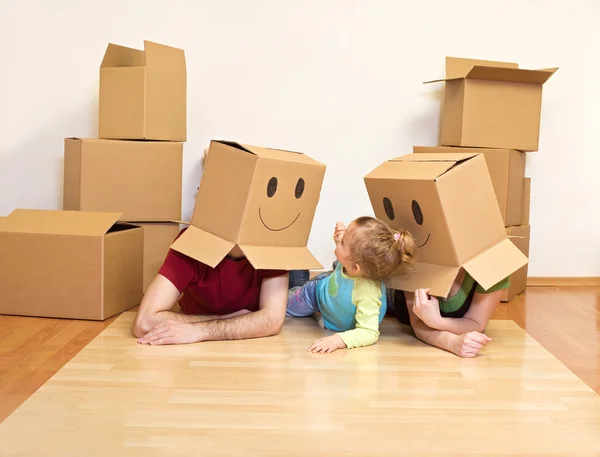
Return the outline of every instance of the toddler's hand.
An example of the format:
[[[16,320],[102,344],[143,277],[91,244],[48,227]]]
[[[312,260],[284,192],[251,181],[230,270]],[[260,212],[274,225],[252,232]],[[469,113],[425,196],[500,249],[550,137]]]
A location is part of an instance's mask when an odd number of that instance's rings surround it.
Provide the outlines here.
[[[346,229],[345,225],[341,222],[337,222],[337,223],[335,227],[334,234],[333,238],[336,244],[342,241],[343,237],[345,233]]]
[[[346,344],[344,342],[338,334],[335,334],[330,336],[321,338],[313,343],[313,344],[308,350],[309,352],[316,353],[329,353],[333,352],[338,349],[342,349],[346,348]]]

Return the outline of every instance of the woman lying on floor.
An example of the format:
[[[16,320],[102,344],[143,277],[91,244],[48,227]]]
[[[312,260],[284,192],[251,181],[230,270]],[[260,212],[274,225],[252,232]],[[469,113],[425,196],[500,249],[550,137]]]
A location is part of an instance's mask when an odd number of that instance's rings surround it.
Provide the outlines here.
[[[411,325],[417,338],[426,343],[453,353],[461,357],[475,357],[484,345],[492,339],[482,333],[485,329],[496,308],[499,304],[503,294],[503,289],[509,288],[509,278],[504,279],[486,291],[462,268],[458,274],[452,286],[447,299],[440,298],[428,295],[429,289],[419,289],[414,293],[397,290],[391,290],[387,305],[401,323]]]

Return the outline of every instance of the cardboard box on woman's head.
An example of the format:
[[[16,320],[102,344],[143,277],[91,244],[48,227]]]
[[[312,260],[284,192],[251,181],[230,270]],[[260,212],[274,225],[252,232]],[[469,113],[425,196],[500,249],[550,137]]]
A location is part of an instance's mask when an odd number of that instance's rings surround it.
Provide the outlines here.
[[[308,250],[307,244],[320,194],[326,166],[301,153],[259,147],[224,141],[212,141],[206,159],[190,227],[173,243],[172,248],[214,268],[237,244],[253,266],[258,269],[314,269],[323,267]]]
[[[368,193],[376,216],[397,230],[406,229],[414,236],[418,247],[415,267],[403,274],[394,274],[391,284],[396,290],[414,291],[419,288],[429,288],[432,295],[446,297],[461,267],[465,269],[484,289],[488,289],[527,263],[527,257],[520,252],[507,237],[501,214],[484,157],[478,153],[450,153],[446,154],[409,154],[384,162],[364,178]]]

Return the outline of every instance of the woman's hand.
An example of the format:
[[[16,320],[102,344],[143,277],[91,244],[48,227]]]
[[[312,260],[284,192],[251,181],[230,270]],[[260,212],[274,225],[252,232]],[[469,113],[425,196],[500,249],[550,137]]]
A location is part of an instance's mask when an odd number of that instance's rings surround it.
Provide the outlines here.
[[[346,229],[345,225],[341,222],[338,221],[335,227],[333,238],[336,244],[340,243],[342,240],[345,233]]]
[[[338,349],[343,349],[347,347],[343,340],[338,334],[335,334],[330,336],[321,338],[313,343],[313,344],[308,350],[309,352],[316,353],[329,353],[333,352]]]
[[[417,289],[415,292],[414,302],[412,310],[428,327],[435,329],[440,329],[440,323],[442,319],[440,312],[438,299],[436,297],[428,295],[429,289]]]
[[[487,344],[491,339],[491,338],[481,333],[474,331],[461,335],[456,335],[455,342],[451,348],[453,353],[454,353],[460,357],[469,358],[476,357],[483,346]]]

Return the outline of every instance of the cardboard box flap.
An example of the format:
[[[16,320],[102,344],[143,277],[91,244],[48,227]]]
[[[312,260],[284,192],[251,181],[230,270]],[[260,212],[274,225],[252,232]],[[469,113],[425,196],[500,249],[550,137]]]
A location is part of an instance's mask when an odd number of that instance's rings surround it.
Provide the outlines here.
[[[240,245],[240,247],[254,268],[259,269],[293,270],[302,269],[322,269],[323,267],[318,261],[310,252],[307,247],[281,246],[258,246]]]
[[[144,43],[146,65],[149,67],[155,66],[166,67],[183,71],[186,71],[185,52],[181,49],[176,48],[145,40]]]
[[[446,172],[456,164],[456,161],[446,162],[439,161],[435,162],[397,161],[392,160],[385,162],[365,176],[364,180],[373,179],[395,179],[422,180],[433,180]]]
[[[411,162],[459,162],[467,160],[480,154],[477,150],[473,152],[450,152],[441,154],[439,153],[413,153],[391,159],[392,161]]]
[[[101,64],[101,68],[110,67],[142,67],[146,65],[145,55],[143,51],[114,44],[110,43],[108,46]]]
[[[413,268],[405,274],[393,274],[390,283],[391,287],[398,290],[413,292],[420,288],[430,288],[429,294],[445,298],[449,293],[453,283],[459,271],[460,267],[416,262]]]
[[[530,84],[543,84],[556,72],[558,68],[547,70],[532,70],[508,68],[480,66],[474,66],[465,77],[467,79],[472,79],[496,81],[510,82]]]
[[[297,163],[318,165],[319,166],[323,166],[325,165],[309,157],[302,153],[291,151],[279,150],[255,146],[228,141],[214,141],[250,153],[258,157],[285,161]]]
[[[465,77],[474,66],[502,67],[507,68],[519,68],[518,63],[486,60],[451,57],[446,57],[446,79],[456,79]]]
[[[528,263],[528,259],[507,237],[500,242],[463,265],[466,271],[486,290],[490,288]]]
[[[197,260],[211,267],[216,267],[235,245],[235,243],[225,240],[217,236],[196,227],[192,225],[173,242],[171,248],[187,256]]]
[[[115,212],[94,212],[72,211],[37,210],[18,209],[12,212],[6,219],[2,231],[21,233],[28,233],[64,235],[101,236],[107,233],[110,228],[120,219],[123,213]]]

